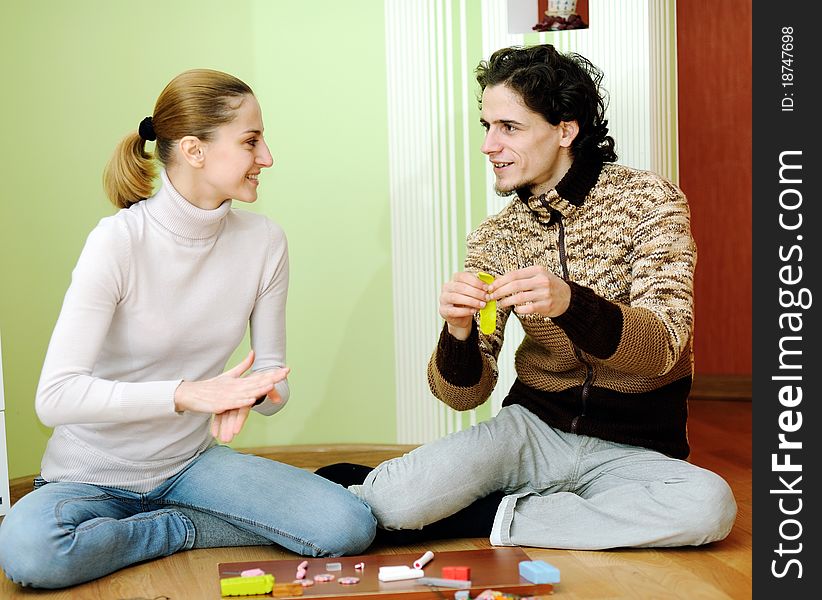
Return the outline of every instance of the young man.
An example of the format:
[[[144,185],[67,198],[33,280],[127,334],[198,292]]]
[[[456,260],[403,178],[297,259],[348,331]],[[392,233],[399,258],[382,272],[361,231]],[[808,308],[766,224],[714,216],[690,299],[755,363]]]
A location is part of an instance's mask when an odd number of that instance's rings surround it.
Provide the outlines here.
[[[498,194],[514,196],[508,205],[469,234],[465,268],[442,287],[439,312],[446,322],[427,370],[431,391],[455,410],[470,410],[486,401],[497,382],[497,363],[506,321],[514,313],[526,334],[516,354],[516,380],[496,417],[383,463],[350,489],[368,503],[384,530],[427,530],[433,535],[490,535],[492,544],[581,549],[698,545],[726,538],[734,522],[737,508],[730,488],[720,476],[688,463],[687,400],[692,381],[693,277],[696,255],[686,199],[676,186],[654,174],[617,165],[599,86],[603,74],[579,54],[561,54],[549,45],[498,50],[476,70],[482,91],[481,120],[487,132],[482,149],[493,166]],[[478,331],[478,310],[496,300],[496,329],[488,335]],[[482,270],[497,278],[487,285],[476,276]]]

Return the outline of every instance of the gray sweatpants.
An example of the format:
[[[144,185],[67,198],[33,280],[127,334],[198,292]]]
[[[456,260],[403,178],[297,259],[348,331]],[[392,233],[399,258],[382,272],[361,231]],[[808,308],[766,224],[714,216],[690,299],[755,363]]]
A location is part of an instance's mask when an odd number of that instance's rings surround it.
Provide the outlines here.
[[[601,549],[621,547],[667,547],[703,544],[725,538],[734,524],[737,508],[730,487],[720,476],[694,465],[651,450],[558,431],[519,405],[503,407],[498,415],[475,426],[424,445],[403,456],[383,462],[369,474],[362,485],[349,486],[351,491],[369,504],[381,527],[388,529],[416,529],[449,516],[478,499],[500,489],[506,494],[497,511],[490,540],[493,545],[575,549]]]

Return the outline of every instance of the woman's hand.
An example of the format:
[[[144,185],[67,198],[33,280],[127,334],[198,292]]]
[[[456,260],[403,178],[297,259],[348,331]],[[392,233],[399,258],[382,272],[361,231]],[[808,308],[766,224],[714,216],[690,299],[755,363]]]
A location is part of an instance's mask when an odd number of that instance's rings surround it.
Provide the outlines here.
[[[221,441],[229,441],[240,431],[251,408],[259,397],[273,393],[273,397],[280,398],[275,389],[275,384],[286,378],[290,370],[286,368],[251,375],[243,377],[244,373],[253,365],[255,351],[251,350],[245,359],[231,369],[216,377],[207,380],[191,382],[183,381],[176,390],[174,396],[175,408],[178,412],[187,411],[214,414],[216,418],[212,425],[212,432],[217,431]]]
[[[235,409],[214,415],[211,424],[211,435],[223,443],[229,443],[241,430],[250,412],[250,407]]]
[[[230,442],[241,430],[251,410],[251,407],[243,407],[214,415],[211,425],[211,434],[221,442],[226,443]],[[267,394],[267,398],[274,403],[279,403],[283,401],[275,387]]]

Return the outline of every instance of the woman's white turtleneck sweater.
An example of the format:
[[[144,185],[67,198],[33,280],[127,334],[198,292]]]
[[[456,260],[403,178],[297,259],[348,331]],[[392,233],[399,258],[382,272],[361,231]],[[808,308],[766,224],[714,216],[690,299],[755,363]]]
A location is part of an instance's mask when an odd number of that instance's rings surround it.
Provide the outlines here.
[[[174,394],[179,382],[209,379],[222,373],[250,324],[251,345],[256,354],[253,371],[266,371],[285,366],[285,312],[289,270],[287,244],[283,230],[264,216],[231,208],[230,199],[214,210],[202,210],[189,203],[174,189],[164,171],[161,188],[155,195],[100,221],[90,234],[76,266],[49,345],[37,392],[36,411],[43,424],[54,428],[42,461],[41,474],[48,481],[84,482],[146,493],[177,472],[212,444],[208,414],[175,411]],[[254,409],[268,416],[281,409],[290,394],[286,380],[276,386],[283,402],[277,405],[267,399]]]

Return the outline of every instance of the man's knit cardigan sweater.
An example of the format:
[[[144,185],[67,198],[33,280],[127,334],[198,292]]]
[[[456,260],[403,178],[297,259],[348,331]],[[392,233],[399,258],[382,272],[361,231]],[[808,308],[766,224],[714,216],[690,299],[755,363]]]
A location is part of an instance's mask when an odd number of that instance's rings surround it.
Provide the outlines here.
[[[690,232],[688,204],[680,189],[655,174],[614,164],[584,164],[577,160],[555,188],[538,197],[517,197],[496,215],[488,218],[469,236],[465,269],[500,275],[526,266],[541,265],[570,283],[571,303],[565,313],[552,319],[538,315],[518,316],[526,334],[514,358],[517,378],[503,405],[519,404],[536,414],[547,424],[560,430],[657,450],[672,457],[685,458],[689,455],[686,426],[688,397],[692,380],[693,278],[697,250]],[[429,365],[429,385],[435,395],[456,410],[468,410],[481,404],[489,397],[498,377],[497,361],[510,308],[498,309],[496,330],[488,336],[477,331],[476,321],[468,340],[458,341],[444,328]]]

